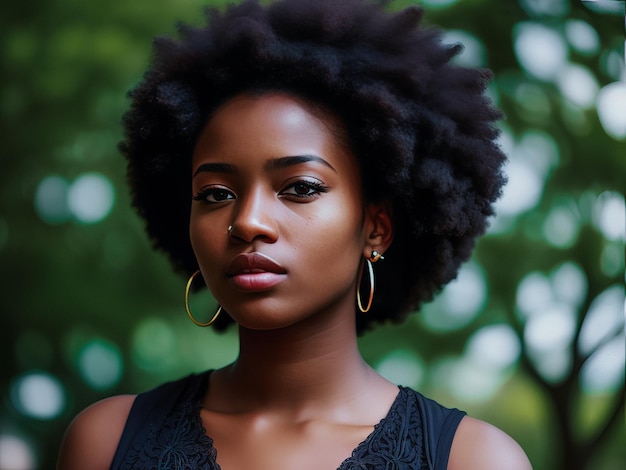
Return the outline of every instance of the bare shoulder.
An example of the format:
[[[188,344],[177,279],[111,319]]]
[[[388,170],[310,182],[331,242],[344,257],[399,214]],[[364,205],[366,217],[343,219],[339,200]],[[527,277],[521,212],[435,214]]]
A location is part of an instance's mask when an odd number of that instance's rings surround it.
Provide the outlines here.
[[[518,443],[505,433],[496,427],[485,422],[471,417],[464,417],[456,432],[451,449],[448,470],[500,470],[505,468],[509,470],[532,470],[532,467],[526,455]]]
[[[88,468],[93,470],[104,469],[109,469],[131,408],[135,399],[135,395],[121,395],[102,400],[90,406],[77,415],[68,428],[64,437],[60,452],[57,466],[57,470],[75,470]]]

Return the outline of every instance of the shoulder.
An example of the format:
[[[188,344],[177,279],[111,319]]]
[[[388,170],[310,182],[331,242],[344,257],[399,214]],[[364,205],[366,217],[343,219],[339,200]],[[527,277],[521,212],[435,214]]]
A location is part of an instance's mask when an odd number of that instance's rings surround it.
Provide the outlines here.
[[[109,469],[125,426],[130,411],[135,399],[135,395],[121,395],[105,399],[90,406],[77,415],[68,428],[64,437],[59,456],[57,470],[68,470],[89,468],[94,470],[103,469]]]
[[[450,454],[448,470],[498,470],[504,468],[511,470],[531,470],[532,467],[526,455],[517,442],[501,430],[483,421],[466,416],[461,420],[454,438]]]

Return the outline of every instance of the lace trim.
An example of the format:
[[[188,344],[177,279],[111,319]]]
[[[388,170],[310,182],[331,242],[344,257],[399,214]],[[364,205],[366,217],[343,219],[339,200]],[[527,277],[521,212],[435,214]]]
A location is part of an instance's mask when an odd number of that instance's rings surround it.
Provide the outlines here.
[[[160,428],[151,427],[143,439],[136,441],[123,466],[124,470],[154,469],[159,470],[221,470],[216,461],[217,453],[211,438],[207,436],[200,417],[200,400],[197,393],[203,389],[201,385],[206,382],[206,377],[198,382],[200,390],[190,387],[185,392],[178,404],[167,417]]]
[[[395,469],[430,470],[424,454],[422,425],[419,416],[419,411],[415,394],[405,387],[400,387],[400,391],[387,416],[380,421],[369,436],[360,444],[356,447],[351,456],[342,463],[338,470],[388,470]]]
[[[143,438],[136,441],[125,459],[124,470],[154,469],[159,470],[221,470],[217,461],[217,451],[213,444],[213,440],[207,435],[200,416],[201,396],[207,382],[207,374],[186,390],[177,406],[172,409],[160,428],[152,427]],[[423,432],[416,395],[409,389],[400,386],[400,391],[386,417],[381,420],[367,438],[354,449],[350,457],[343,461],[338,470],[430,470],[424,452]]]

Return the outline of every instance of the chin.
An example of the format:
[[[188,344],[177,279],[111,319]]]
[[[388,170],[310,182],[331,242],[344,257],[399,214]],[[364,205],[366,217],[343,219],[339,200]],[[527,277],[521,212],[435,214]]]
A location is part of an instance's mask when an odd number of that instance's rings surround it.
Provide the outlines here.
[[[298,319],[292,319],[278,317],[275,315],[262,316],[264,315],[255,314],[254,318],[233,318],[240,327],[248,330],[257,331],[268,331],[284,329],[294,326],[300,322]]]

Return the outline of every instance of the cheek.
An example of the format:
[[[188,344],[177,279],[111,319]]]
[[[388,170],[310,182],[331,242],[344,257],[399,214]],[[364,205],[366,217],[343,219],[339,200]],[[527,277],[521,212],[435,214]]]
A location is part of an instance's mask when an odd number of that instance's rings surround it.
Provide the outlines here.
[[[210,224],[208,218],[204,218],[195,216],[192,210],[189,227],[189,231],[190,241],[195,255],[202,268],[207,261],[210,262],[216,252],[220,249],[219,244],[219,238],[217,232],[219,228],[217,224]],[[224,232],[228,229],[224,227]]]
[[[351,265],[358,262],[361,253],[364,238],[362,232],[362,210],[359,204],[345,198],[340,198],[322,206],[312,217],[308,218],[306,225],[301,231],[304,236],[299,240],[304,244],[306,239],[307,251],[312,263],[327,271],[330,266],[340,263]]]
[[[193,208],[192,210],[189,226],[189,233],[190,241],[197,258],[198,256],[198,251],[203,245],[203,241],[204,237],[201,228],[200,230],[201,225],[198,219],[194,214]]]

